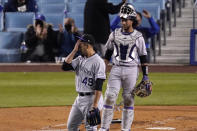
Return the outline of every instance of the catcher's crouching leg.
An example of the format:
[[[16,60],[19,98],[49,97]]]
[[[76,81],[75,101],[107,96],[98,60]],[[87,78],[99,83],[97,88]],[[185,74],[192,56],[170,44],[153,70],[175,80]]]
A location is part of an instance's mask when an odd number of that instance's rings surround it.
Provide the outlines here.
[[[105,96],[105,100],[103,108],[102,115],[101,127],[100,131],[107,131],[109,129],[113,116],[113,111],[114,105],[116,101],[117,97],[117,94],[114,92],[106,92]]]
[[[123,94],[124,104],[124,106],[122,114],[122,121],[121,125],[122,127],[122,131],[130,131],[131,126],[133,121],[134,115],[134,95],[130,93],[128,94]]]

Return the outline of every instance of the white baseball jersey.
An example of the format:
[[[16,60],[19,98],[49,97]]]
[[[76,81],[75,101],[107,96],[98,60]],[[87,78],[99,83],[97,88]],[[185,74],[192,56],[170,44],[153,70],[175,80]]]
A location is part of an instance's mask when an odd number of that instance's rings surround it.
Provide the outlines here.
[[[105,64],[103,60],[98,54],[94,54],[94,55],[88,58],[82,57],[83,56],[78,56],[76,59],[72,60],[72,66],[76,72],[75,82],[76,86],[76,91],[79,92],[94,92],[94,88],[96,79],[98,78],[102,79],[106,79],[105,70],[106,69]]]
[[[110,35],[108,40],[106,44],[106,48],[111,50],[115,50],[113,52],[113,64],[118,65],[129,66],[138,65],[139,63],[139,56],[146,55],[147,55],[146,47],[145,44],[144,39],[142,35],[139,31],[135,30],[131,33],[123,33],[121,28],[119,28],[110,34]]]

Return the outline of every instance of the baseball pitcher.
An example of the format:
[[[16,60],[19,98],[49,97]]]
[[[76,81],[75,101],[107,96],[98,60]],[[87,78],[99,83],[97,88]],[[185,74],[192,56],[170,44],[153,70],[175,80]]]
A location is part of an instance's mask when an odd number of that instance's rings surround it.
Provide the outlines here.
[[[143,73],[143,81],[148,79],[148,74],[147,57],[146,59],[147,54],[144,39],[141,33],[134,29],[137,24],[136,17],[136,12],[133,6],[127,3],[122,6],[119,13],[121,20],[122,28],[119,28],[110,34],[109,38],[106,44],[107,50],[105,56],[105,61],[107,64],[113,55],[112,61],[113,65],[109,77],[107,88],[105,95],[104,105],[103,109],[101,125],[100,131],[108,131],[113,117],[113,109],[121,87],[124,89],[122,94],[123,100],[124,105],[122,113],[122,117],[121,130],[124,131],[130,131],[134,116],[134,88],[139,74],[138,67],[141,61],[141,65]]]
[[[93,48],[94,42],[95,44],[94,39],[91,35],[87,34],[82,35],[84,36],[79,37],[79,39],[76,44],[72,52],[66,57],[65,62],[64,62],[62,67],[65,71],[69,70],[73,70],[76,72],[76,76],[75,80],[76,90],[78,93],[78,95],[74,103],[70,112],[67,124],[68,131],[78,131],[78,127],[79,127],[83,120],[85,120],[85,124],[86,128],[87,131],[94,131],[98,130],[96,125],[100,124],[101,120],[100,119],[100,112],[98,102],[99,104],[100,96],[102,96],[102,87],[103,83],[106,78],[105,71],[105,64],[102,58],[97,54],[96,53]],[[74,59],[73,59],[77,51],[79,51],[81,55]]]

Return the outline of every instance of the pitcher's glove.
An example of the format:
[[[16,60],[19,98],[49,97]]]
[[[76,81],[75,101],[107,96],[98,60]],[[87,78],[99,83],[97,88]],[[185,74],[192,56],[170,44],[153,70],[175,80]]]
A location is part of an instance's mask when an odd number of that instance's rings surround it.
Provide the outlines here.
[[[100,124],[101,122],[100,112],[98,108],[93,108],[87,113],[86,118],[87,121],[90,126],[95,126]]]
[[[149,80],[147,76],[144,76],[141,82],[136,86],[134,90],[134,94],[138,96],[144,98],[142,97],[146,97],[150,95],[151,95],[152,91],[152,87],[153,83]]]

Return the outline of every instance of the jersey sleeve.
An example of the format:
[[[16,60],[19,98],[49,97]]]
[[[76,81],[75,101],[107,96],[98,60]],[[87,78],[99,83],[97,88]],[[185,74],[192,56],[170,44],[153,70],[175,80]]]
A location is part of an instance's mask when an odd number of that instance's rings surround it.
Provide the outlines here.
[[[106,44],[105,47],[110,50],[113,50],[114,46],[113,47],[114,35],[115,32],[112,32],[110,35]]]
[[[151,26],[151,29],[150,27],[147,34],[148,38],[149,38],[157,34],[158,33],[159,33],[160,28],[153,18],[153,17],[149,18],[148,20]]]
[[[141,35],[138,39],[137,37],[136,43],[136,45],[138,52],[139,57],[140,56],[147,55],[147,53],[144,39]]]
[[[104,62],[101,58],[101,60],[97,65],[96,70],[95,79],[99,79],[97,78],[102,79],[106,79],[106,74],[105,73],[106,67]]]
[[[73,59],[71,64],[74,70],[76,70],[76,69],[79,64],[82,57],[80,56],[76,57],[78,58]]]

